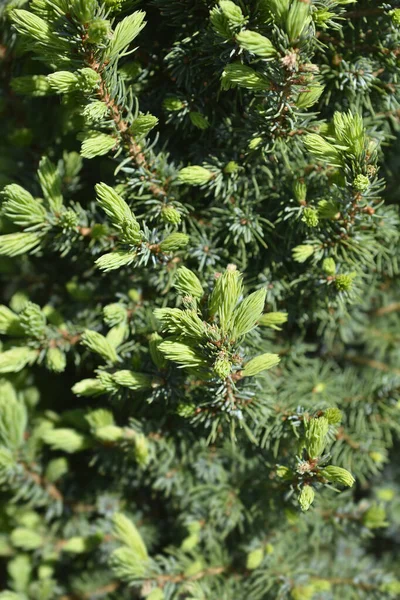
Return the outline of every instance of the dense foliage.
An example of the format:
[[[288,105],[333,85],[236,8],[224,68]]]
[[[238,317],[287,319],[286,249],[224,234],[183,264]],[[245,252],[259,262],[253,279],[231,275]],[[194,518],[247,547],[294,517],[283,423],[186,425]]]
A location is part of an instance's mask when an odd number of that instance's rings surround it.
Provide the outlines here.
[[[0,600],[123,600],[145,598],[149,600],[383,600],[399,597],[400,472],[396,455],[400,425],[399,133],[400,1],[334,0],[5,0],[0,5],[0,282],[0,582]]]

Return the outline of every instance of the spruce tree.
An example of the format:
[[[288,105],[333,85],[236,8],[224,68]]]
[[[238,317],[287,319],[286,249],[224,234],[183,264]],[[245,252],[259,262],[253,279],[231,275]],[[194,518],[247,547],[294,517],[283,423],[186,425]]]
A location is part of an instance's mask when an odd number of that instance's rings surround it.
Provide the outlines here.
[[[400,472],[396,455],[400,430],[399,303],[399,83],[400,1],[354,0],[2,0],[0,7],[0,297],[0,600],[337,600],[399,599]]]

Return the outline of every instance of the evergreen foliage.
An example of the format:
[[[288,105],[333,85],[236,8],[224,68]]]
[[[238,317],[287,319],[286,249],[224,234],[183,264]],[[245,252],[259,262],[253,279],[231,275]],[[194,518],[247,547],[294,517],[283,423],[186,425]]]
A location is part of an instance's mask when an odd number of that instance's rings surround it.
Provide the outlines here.
[[[400,431],[399,120],[400,1],[360,0],[3,0],[0,5],[0,282],[0,600],[126,600],[134,598],[152,600],[388,600],[400,597],[399,557],[400,473],[397,458]]]

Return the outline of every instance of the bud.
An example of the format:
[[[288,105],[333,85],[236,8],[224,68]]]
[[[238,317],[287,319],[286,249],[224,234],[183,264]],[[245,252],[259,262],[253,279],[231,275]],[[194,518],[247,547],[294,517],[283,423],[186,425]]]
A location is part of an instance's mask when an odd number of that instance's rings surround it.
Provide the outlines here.
[[[369,187],[370,185],[369,178],[364,175],[360,174],[358,175],[357,175],[353,182],[353,185],[355,189],[361,192],[365,192]]]
[[[78,75],[74,73],[67,71],[59,71],[51,74],[47,76],[47,80],[51,89],[52,90],[57,93],[70,93],[76,91],[79,87],[80,79]]]
[[[166,340],[159,345],[159,348],[163,353],[167,359],[179,363],[182,367],[193,368],[206,366],[206,362],[201,355],[197,353],[194,349],[186,344]]]
[[[380,488],[375,491],[377,498],[383,502],[390,502],[395,498],[396,494],[394,489],[390,488]]]
[[[231,372],[232,365],[230,361],[225,357],[221,357],[216,360],[216,361],[213,366],[213,369],[217,376],[221,379],[226,379],[229,375]]]
[[[115,513],[113,517],[113,533],[116,538],[128,548],[132,550],[140,561],[148,561],[149,559],[146,547],[140,534],[135,525],[122,513]]]
[[[79,85],[79,89],[83,92],[89,94],[95,90],[99,85],[101,81],[101,76],[94,69],[90,68],[83,68],[78,71]]]
[[[267,7],[268,11],[274,16],[275,20],[279,23],[283,22],[285,18],[286,19],[290,4],[290,0],[268,0]]]
[[[342,413],[339,408],[334,407],[330,408],[329,408],[324,411],[324,416],[328,421],[330,425],[338,425],[341,423],[342,417]]]
[[[339,205],[335,202],[331,200],[322,200],[318,202],[318,214],[319,218],[324,219],[333,219],[337,217],[340,211]]]
[[[261,372],[272,368],[276,366],[280,361],[280,357],[276,354],[272,354],[266,353],[258,356],[249,361],[244,367],[242,371],[242,376],[252,376],[256,375]]]
[[[221,76],[221,89],[226,91],[236,87],[240,87],[256,91],[265,91],[269,86],[269,80],[264,76],[258,73],[250,67],[238,62],[234,63],[229,63],[225,68]]]
[[[81,157],[91,159],[98,156],[104,155],[111,151],[118,143],[118,140],[112,136],[106,134],[95,132],[88,132],[85,136],[81,148]]]
[[[288,320],[288,314],[284,312],[269,312],[271,313],[266,313],[261,316],[258,322],[258,325],[268,327],[278,331],[282,329],[279,325],[286,323]]]
[[[114,58],[119,54],[124,52],[132,41],[134,40],[146,24],[144,20],[146,14],[142,11],[136,11],[128,16],[118,23],[116,27],[110,43],[107,50],[107,57]]]
[[[51,30],[49,25],[45,20],[31,12],[26,10],[16,9],[10,11],[11,18],[17,31],[23,35],[26,35],[34,39],[35,41],[49,44],[52,40]]]
[[[292,249],[292,251],[293,259],[297,262],[302,263],[306,261],[314,252],[314,247],[311,245],[299,245]]]
[[[19,400],[12,389],[14,395],[9,395],[2,385],[0,401],[0,445],[5,446],[10,450],[16,451],[23,443],[25,431],[27,423],[27,410],[23,401]],[[1,364],[1,354],[0,352],[0,366]]]
[[[111,25],[108,20],[99,18],[92,21],[89,25],[87,32],[88,38],[88,42],[94,44],[100,44],[106,41],[110,36],[111,32]]]
[[[39,163],[38,176],[45,200],[51,210],[56,213],[60,212],[63,206],[62,186],[62,182],[60,174],[57,168],[47,157],[43,157]]]
[[[67,553],[74,554],[81,554],[87,551],[86,538],[78,536],[74,536],[66,541],[65,542],[62,547],[62,551]]]
[[[196,299],[200,299],[204,295],[204,291],[201,284],[199,279],[192,271],[187,268],[183,266],[178,269],[174,280],[173,285],[182,296],[190,296]]]
[[[21,254],[26,254],[33,250],[37,249],[40,245],[43,239],[42,235],[36,232],[20,232],[18,233],[14,233],[2,235],[0,237],[0,255],[11,257],[17,256]]]
[[[170,98],[166,98],[163,102],[163,107],[166,111],[175,112],[180,110],[184,108],[185,105],[183,101],[176,97],[168,97]]]
[[[326,467],[320,471],[321,475],[325,478],[332,483],[339,483],[348,487],[352,487],[355,481],[355,480],[351,473],[347,470],[343,468],[336,466],[331,465]]]
[[[105,118],[108,112],[108,107],[104,102],[95,100],[86,105],[82,113],[88,123],[88,124],[92,124],[102,120],[104,118]]]
[[[88,447],[87,439],[84,436],[73,429],[63,428],[55,429],[46,430],[42,435],[42,440],[54,450],[60,450],[69,453],[73,453],[84,450]]]
[[[59,373],[64,371],[66,367],[66,357],[65,353],[60,350],[60,348],[52,347],[47,350],[46,357],[46,367],[51,371]]]
[[[383,453],[375,451],[369,452],[369,454],[370,457],[376,464],[381,465],[386,461],[386,457]]]
[[[297,201],[301,204],[306,202],[307,191],[307,187],[303,180],[298,180],[294,183],[293,190],[294,194]]]
[[[65,457],[61,457],[52,460],[48,463],[46,468],[45,475],[46,480],[53,483],[60,479],[63,475],[67,473],[69,468],[68,463]]]
[[[141,137],[147,135],[158,123],[158,118],[148,113],[149,114],[143,115],[139,115],[133,122],[128,131],[133,135],[137,137]]]
[[[96,0],[72,0],[71,5],[71,9],[73,13],[80,22],[84,24],[89,23],[94,17],[96,10],[98,7]]]
[[[194,185],[201,185],[206,183],[214,176],[212,172],[200,166],[190,166],[184,168],[180,170],[178,177],[178,182],[183,184]]]
[[[148,376],[142,373],[139,373],[128,370],[121,370],[115,372],[112,377],[114,381],[117,385],[134,391],[139,390],[148,389],[152,387],[153,383],[152,379]]]
[[[135,253],[131,253],[122,251],[113,251],[115,252],[108,253],[102,256],[95,261],[97,267],[106,272],[117,269],[130,264],[134,261],[135,257]]]
[[[363,524],[369,529],[375,529],[387,527],[389,524],[386,520],[386,512],[383,506],[373,504],[363,515],[362,520]]]
[[[207,129],[210,125],[209,121],[208,121],[207,117],[196,111],[189,113],[189,117],[190,119],[192,124],[197,128],[201,130],[203,130]]]
[[[260,566],[263,560],[264,556],[264,548],[259,548],[252,550],[247,556],[246,564],[246,568],[250,570],[254,570]]]
[[[256,325],[262,314],[265,304],[266,290],[262,289],[251,294],[244,299],[234,311],[232,315],[232,339],[236,339],[244,335],[253,329]]]
[[[196,408],[195,404],[191,403],[187,404],[181,403],[177,405],[176,413],[183,418],[188,418],[192,417],[195,413],[196,412]]]
[[[46,327],[46,318],[43,312],[40,307],[36,304],[32,302],[28,302],[20,314],[20,326],[27,336],[31,336],[39,339],[43,337],[45,333]]]
[[[232,174],[236,173],[240,168],[238,164],[234,161],[229,161],[223,169],[224,173],[229,174],[229,175]]]
[[[250,141],[248,146],[250,150],[254,150],[258,148],[261,144],[262,142],[262,138],[260,137],[255,137]]]
[[[325,29],[329,26],[328,21],[337,15],[334,15],[336,14],[325,9],[320,9],[315,11],[312,14],[312,18],[317,27],[319,27],[323,29]]]
[[[319,223],[319,219],[317,211],[314,208],[310,207],[305,207],[303,211],[303,214],[301,219],[308,227],[313,228],[317,227]]]
[[[230,324],[233,312],[243,293],[242,274],[237,270],[235,265],[228,265],[224,273],[218,277],[214,285],[213,291],[210,297],[209,306],[209,312],[211,316],[218,315],[221,328],[226,331]]]
[[[45,96],[51,93],[51,88],[48,80],[45,75],[28,75],[14,78],[11,82],[11,87],[16,94],[24,95],[28,95],[34,97],[40,97]]]
[[[81,337],[81,343],[85,346],[90,350],[100,355],[103,359],[112,363],[118,362],[119,358],[114,348],[108,341],[104,336],[97,332],[89,330],[86,330]]]
[[[134,440],[134,446],[135,444],[134,452],[135,458],[139,465],[143,467],[147,465],[149,461],[149,445],[146,437],[141,433],[136,433]]]
[[[176,251],[186,247],[189,242],[189,236],[186,234],[177,232],[171,234],[161,242],[159,246],[161,251],[166,253]]]
[[[324,90],[324,86],[317,82],[309,86],[307,90],[300,93],[297,98],[296,102],[296,106],[300,109],[306,109],[312,106],[318,101]]]
[[[276,469],[276,473],[277,477],[278,477],[285,480],[289,480],[293,478],[293,474],[292,470],[287,467],[282,465],[278,465]]]
[[[324,450],[326,443],[326,439],[329,428],[329,422],[324,416],[319,418],[312,418],[308,420],[304,420],[305,434],[305,446],[310,458],[317,458],[321,456]]]
[[[325,274],[329,276],[334,276],[336,272],[336,264],[333,258],[328,257],[323,260],[322,265],[322,269]]]
[[[306,147],[314,156],[322,161],[326,162],[333,166],[338,167],[342,165],[341,155],[339,150],[332,144],[326,141],[321,135],[317,134],[307,134],[304,139]]]
[[[18,527],[13,530],[10,536],[10,540],[14,547],[20,548],[26,551],[32,551],[37,549],[41,547],[44,541],[40,534],[30,529],[23,527]]]
[[[286,21],[286,28],[290,41],[296,40],[300,37],[306,26],[310,21],[310,0],[294,0],[291,5]]]
[[[115,226],[121,231],[125,242],[134,245],[139,244],[142,238],[142,233],[135,216],[123,198],[112,188],[104,183],[100,183],[95,186],[97,195],[97,200],[100,206],[110,218]],[[127,256],[123,252],[122,256]]]
[[[108,305],[103,308],[103,317],[106,324],[112,327],[119,324],[126,322],[127,316],[127,312],[126,307],[119,303],[114,303]]]
[[[357,274],[353,273],[349,273],[351,274],[340,274],[335,277],[335,281],[334,281],[336,289],[340,292],[347,292],[351,290],[353,285],[353,281]]]
[[[390,15],[392,20],[393,24],[399,27],[400,25],[400,7],[389,12]]]
[[[243,25],[246,21],[241,9],[237,4],[230,0],[220,0],[219,7],[223,14],[228,20],[232,26],[239,26]]]
[[[75,230],[79,224],[79,215],[72,209],[66,209],[60,214],[58,222],[59,227],[64,231],[68,231]]]
[[[180,224],[181,220],[181,215],[177,209],[171,204],[167,204],[165,205],[164,205],[161,212],[161,216],[164,222],[169,223],[173,225],[177,225]]]
[[[302,511],[308,511],[315,498],[315,494],[314,490],[311,486],[307,485],[304,485],[300,493],[299,498],[299,503]]]
[[[277,52],[270,40],[264,36],[256,32],[248,30],[242,30],[236,37],[237,42],[239,43],[240,47],[264,59],[269,59],[274,58],[277,54]]]

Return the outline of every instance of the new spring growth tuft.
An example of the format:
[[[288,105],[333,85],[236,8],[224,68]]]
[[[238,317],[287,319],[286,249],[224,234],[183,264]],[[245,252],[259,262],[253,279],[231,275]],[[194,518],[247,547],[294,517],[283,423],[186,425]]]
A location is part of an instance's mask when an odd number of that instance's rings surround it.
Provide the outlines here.
[[[308,511],[315,498],[315,494],[314,490],[311,486],[307,485],[304,485],[301,490],[301,491],[299,495],[299,503],[302,511]]]
[[[339,483],[348,487],[352,487],[355,481],[354,477],[352,475],[347,469],[332,465],[326,467],[320,471],[321,475],[331,483]]]
[[[51,371],[58,373],[62,372],[65,370],[67,362],[65,353],[57,347],[52,347],[47,350],[45,361],[46,367]]]
[[[108,20],[99,18],[92,21],[89,25],[87,32],[88,38],[88,42],[94,44],[100,44],[106,42],[111,35],[111,24]]]
[[[258,325],[261,326],[268,327],[277,331],[283,330],[278,326],[288,322],[288,313],[284,312],[269,312],[271,313],[266,313],[262,315],[258,321]]]
[[[186,234],[177,232],[171,234],[160,243],[159,246],[161,251],[167,253],[177,251],[184,248],[188,245],[189,241],[189,236]]]
[[[224,358],[223,356],[218,358],[214,364],[213,368],[216,375],[221,379],[225,379],[230,375],[232,366],[231,362],[225,357]]]
[[[180,224],[181,220],[181,215],[177,209],[171,204],[168,204],[164,205],[161,211],[161,216],[164,221],[164,222],[169,223],[173,225],[177,225]]]
[[[303,211],[303,214],[301,219],[308,227],[313,228],[317,227],[319,223],[319,218],[318,213],[316,209],[312,207],[305,207]]]
[[[361,192],[364,192],[369,188],[370,184],[369,178],[366,176],[361,174],[356,176],[353,182],[353,185],[355,189]]]
[[[264,36],[256,32],[248,30],[244,30],[237,34],[236,39],[240,47],[264,59],[273,59],[277,54],[277,52],[270,40]]]
[[[325,274],[329,276],[334,276],[336,272],[336,264],[333,258],[329,257],[328,257],[323,260],[322,265],[322,269]]]
[[[305,446],[309,456],[311,459],[319,458],[322,454],[325,448],[327,441],[327,436],[329,428],[329,420],[325,417],[320,417],[318,418],[312,418],[304,420],[305,434]]]
[[[205,168],[200,166],[190,166],[182,169],[179,173],[178,178],[178,182],[182,184],[193,185],[201,185],[206,183],[213,177],[213,173]]]
[[[237,269],[235,265],[231,264],[226,269],[224,273],[217,278],[209,301],[209,311],[210,315],[219,317],[219,322],[222,330],[226,331],[230,325],[233,316],[233,312],[243,293],[243,288],[242,275]]]
[[[244,367],[242,371],[242,376],[253,376],[265,370],[269,370],[279,364],[281,358],[276,354],[267,353],[258,356],[249,361]]]
[[[352,289],[353,283],[354,278],[356,277],[356,273],[350,273],[348,274],[340,274],[335,277],[335,281],[334,281],[336,289],[340,292],[348,292]]]
[[[182,266],[177,271],[173,284],[179,293],[183,296],[190,296],[197,300],[203,297],[204,291],[199,279],[193,272],[186,267]]]

